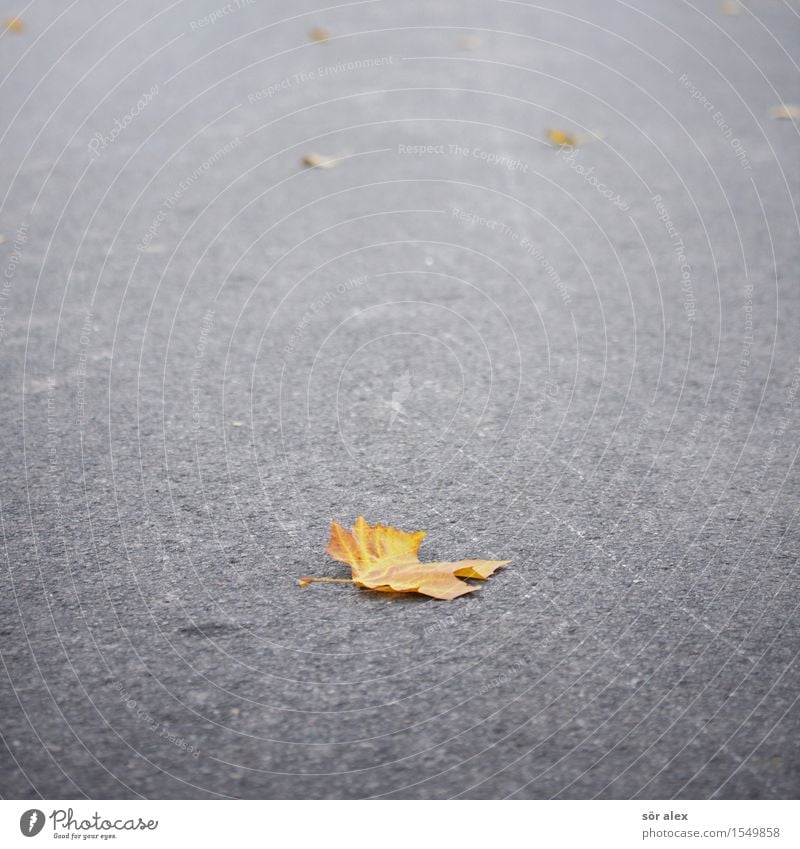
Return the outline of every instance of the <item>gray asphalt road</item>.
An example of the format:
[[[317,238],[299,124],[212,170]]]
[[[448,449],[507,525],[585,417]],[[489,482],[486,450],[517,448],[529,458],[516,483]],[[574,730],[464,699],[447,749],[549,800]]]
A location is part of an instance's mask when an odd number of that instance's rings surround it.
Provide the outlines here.
[[[5,797],[786,798],[798,787],[798,398],[800,383],[797,124],[770,116],[774,106],[799,100],[800,16],[796,0],[745,0],[738,15],[724,15],[718,1],[367,2],[320,8],[311,2],[65,4],[42,0],[25,11],[25,30],[0,37],[2,78],[0,335],[2,339],[2,677],[0,791]],[[423,550],[432,561],[484,556],[514,560],[479,592],[450,603],[321,584],[299,589],[299,576],[348,574],[323,553],[332,517],[349,524],[358,516],[429,532]],[[549,127],[575,135],[580,146],[558,150],[546,140]],[[303,167],[308,154],[334,158],[333,167]],[[330,32],[327,42],[308,38],[314,26]]]

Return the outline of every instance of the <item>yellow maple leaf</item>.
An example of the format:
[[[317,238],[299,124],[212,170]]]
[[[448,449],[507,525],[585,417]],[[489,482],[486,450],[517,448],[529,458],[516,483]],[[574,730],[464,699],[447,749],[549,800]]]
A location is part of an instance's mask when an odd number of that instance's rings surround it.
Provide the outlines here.
[[[411,533],[379,524],[371,526],[361,515],[350,532],[334,520],[331,525],[330,540],[326,552],[332,557],[351,566],[352,579],[316,578],[301,578],[299,584],[304,587],[313,582],[353,583],[364,588],[388,592],[418,592],[438,599],[451,600],[479,588],[466,583],[458,578],[487,579],[497,569],[511,561],[466,560],[457,562],[421,563],[418,557],[419,547],[427,532],[419,531]]]
[[[18,17],[14,17],[8,18],[4,21],[4,29],[14,33],[21,33],[24,29],[24,23],[22,19]]]
[[[324,42],[330,39],[330,32],[322,27],[317,27],[310,30],[309,34],[309,38],[313,41],[320,42]]]

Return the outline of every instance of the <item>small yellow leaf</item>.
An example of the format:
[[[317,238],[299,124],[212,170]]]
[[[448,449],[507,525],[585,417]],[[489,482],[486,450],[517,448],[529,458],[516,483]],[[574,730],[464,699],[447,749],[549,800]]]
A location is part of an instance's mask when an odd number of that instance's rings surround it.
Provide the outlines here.
[[[563,147],[576,147],[580,143],[577,136],[568,133],[559,129],[547,129],[547,138],[553,145]]]
[[[329,31],[321,27],[317,27],[310,30],[309,34],[309,38],[313,41],[318,42],[324,42],[328,40],[331,36]]]
[[[770,112],[771,116],[776,119],[795,120],[800,118],[800,106],[789,104],[780,104],[780,105],[773,107]]]
[[[722,0],[720,8],[723,15],[734,16],[740,15],[742,8],[739,0]]]
[[[298,582],[302,587],[314,582],[330,582],[353,583],[361,587],[386,592],[417,592],[437,599],[450,600],[478,589],[462,581],[461,577],[485,580],[509,561],[468,560],[456,562],[441,562],[421,563],[418,557],[418,551],[426,531],[408,532],[379,524],[371,527],[362,516],[358,518],[352,530],[348,531],[337,522],[332,521],[329,544],[325,551],[332,557],[349,565],[352,573],[352,579],[314,578],[303,578]]]
[[[302,160],[303,165],[310,167],[314,167],[326,169],[332,168],[336,163],[336,159],[312,152],[304,156]]]
[[[25,25],[22,19],[18,17],[13,17],[5,20],[4,25],[5,30],[15,33],[21,33],[24,29]]]

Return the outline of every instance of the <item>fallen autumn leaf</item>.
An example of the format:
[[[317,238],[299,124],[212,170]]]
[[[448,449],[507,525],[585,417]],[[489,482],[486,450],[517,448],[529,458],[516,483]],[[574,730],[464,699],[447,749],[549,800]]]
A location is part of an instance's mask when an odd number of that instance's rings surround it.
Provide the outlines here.
[[[482,42],[479,37],[472,35],[462,37],[458,41],[458,48],[465,50],[473,50],[477,49],[481,46]]]
[[[780,104],[780,105],[773,107],[770,112],[771,116],[776,119],[793,120],[800,118],[800,106],[792,104]]]
[[[312,152],[304,156],[302,160],[303,165],[310,167],[314,167],[326,169],[332,168],[336,164],[336,159]]]
[[[379,524],[371,526],[361,515],[350,532],[334,520],[331,526],[331,535],[326,554],[351,566],[352,578],[348,579],[302,577],[298,582],[303,587],[313,582],[352,583],[365,588],[387,592],[417,592],[437,599],[450,600],[478,589],[458,578],[471,578],[485,580],[497,569],[512,561],[467,560],[455,562],[421,563],[418,557],[419,548],[426,531],[407,532]]]
[[[562,130],[556,129],[547,129],[547,139],[554,145],[562,147],[566,146],[571,147],[575,147],[579,145],[579,140],[577,136],[568,133]]]

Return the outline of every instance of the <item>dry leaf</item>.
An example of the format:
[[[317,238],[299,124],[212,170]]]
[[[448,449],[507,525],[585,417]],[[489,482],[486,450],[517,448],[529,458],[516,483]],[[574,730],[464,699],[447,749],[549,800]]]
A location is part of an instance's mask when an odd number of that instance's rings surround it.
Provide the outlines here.
[[[304,155],[302,161],[303,165],[310,167],[314,167],[326,169],[332,168],[336,164],[336,159],[332,157],[328,157],[314,152]]]
[[[24,23],[22,19],[18,17],[13,17],[5,20],[4,25],[5,30],[15,33],[21,33],[24,29]]]
[[[777,119],[795,120],[800,118],[800,105],[782,104],[774,107],[770,110],[771,117]]]
[[[330,39],[330,32],[323,28],[316,27],[309,31],[309,38],[313,41],[320,42],[324,42]]]
[[[482,43],[481,39],[479,37],[472,35],[466,36],[459,39],[458,44],[458,48],[465,50],[474,50],[480,47]]]
[[[580,142],[577,136],[565,132],[565,131],[557,129],[547,129],[547,139],[554,145],[564,147],[576,147]]]
[[[357,519],[352,531],[348,531],[336,521],[332,521],[330,541],[325,551],[332,557],[351,566],[352,579],[316,578],[301,578],[298,583],[303,587],[313,582],[352,583],[365,588],[388,592],[416,592],[439,599],[450,600],[479,588],[463,582],[459,577],[486,580],[497,569],[511,561],[466,560],[457,562],[421,563],[418,557],[419,548],[426,531],[407,532],[378,524],[371,527],[362,516]]]
[[[721,7],[721,11],[724,15],[731,16],[735,16],[741,14],[741,5],[739,0],[722,0]]]

